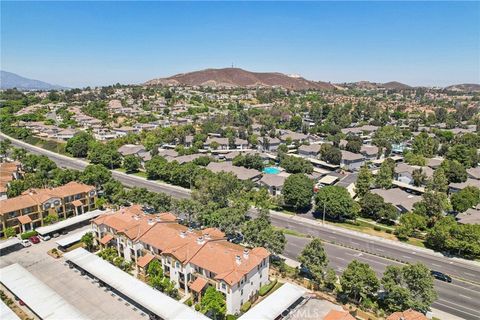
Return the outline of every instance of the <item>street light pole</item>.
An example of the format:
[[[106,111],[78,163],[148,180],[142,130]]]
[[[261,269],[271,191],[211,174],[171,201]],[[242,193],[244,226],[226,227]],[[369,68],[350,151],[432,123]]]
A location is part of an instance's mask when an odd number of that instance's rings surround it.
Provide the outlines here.
[[[325,216],[326,204],[324,201],[323,210],[323,225],[325,225]]]

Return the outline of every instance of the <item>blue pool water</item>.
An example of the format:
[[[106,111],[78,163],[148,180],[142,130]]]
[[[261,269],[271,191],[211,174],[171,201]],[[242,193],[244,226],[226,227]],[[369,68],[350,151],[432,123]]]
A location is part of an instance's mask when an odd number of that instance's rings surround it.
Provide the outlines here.
[[[263,173],[270,174],[277,174],[281,172],[281,170],[279,168],[275,167],[267,167],[263,169]]]

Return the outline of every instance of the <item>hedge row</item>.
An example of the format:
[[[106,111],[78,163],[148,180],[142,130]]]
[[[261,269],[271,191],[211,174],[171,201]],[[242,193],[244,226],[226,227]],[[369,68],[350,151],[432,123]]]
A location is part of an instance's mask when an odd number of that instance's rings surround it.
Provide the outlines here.
[[[270,282],[270,283],[263,286],[259,289],[259,295],[262,296],[266,295],[277,283],[277,279],[274,280]]]
[[[29,231],[21,234],[21,239],[24,240],[29,238],[33,236],[36,236],[38,233],[34,230],[30,231]]]

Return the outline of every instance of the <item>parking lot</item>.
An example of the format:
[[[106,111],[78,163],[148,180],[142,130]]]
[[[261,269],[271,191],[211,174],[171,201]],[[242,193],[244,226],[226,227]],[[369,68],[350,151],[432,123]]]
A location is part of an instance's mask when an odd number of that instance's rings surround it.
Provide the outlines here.
[[[113,293],[100,286],[88,276],[82,276],[78,270],[74,269],[70,269],[63,259],[55,259],[48,255],[46,251],[56,247],[55,241],[69,235],[65,235],[47,241],[14,251],[0,257],[0,268],[7,266],[13,263],[18,263],[26,269],[65,299],[69,303],[74,306],[85,315],[92,319],[148,319],[147,315]],[[71,231],[76,232],[88,228],[88,226]]]

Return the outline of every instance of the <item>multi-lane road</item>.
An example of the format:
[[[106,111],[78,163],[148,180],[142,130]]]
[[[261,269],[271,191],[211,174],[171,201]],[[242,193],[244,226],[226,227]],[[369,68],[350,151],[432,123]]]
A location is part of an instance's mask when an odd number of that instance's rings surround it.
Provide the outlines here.
[[[455,280],[451,283],[447,283],[435,280],[435,287],[438,294],[438,298],[432,305],[432,307],[465,319],[480,319],[480,310],[479,306],[480,300],[480,286]],[[361,262],[368,263],[380,278],[388,265],[400,265],[401,263],[366,253],[325,242],[324,245],[329,261],[329,265],[339,274],[343,271],[350,262],[355,259]],[[299,254],[311,239],[287,235],[287,244],[284,252],[284,256],[296,261]]]
[[[419,248],[397,244],[391,241],[376,238],[363,235],[347,230],[326,226],[308,219],[273,212],[271,216],[272,223],[277,227],[289,229],[323,239],[332,265],[338,272],[354,259],[368,262],[380,276],[387,264],[403,262],[422,262],[432,269],[446,273],[454,277],[453,283],[449,284],[436,281],[435,285],[440,298],[432,305],[438,309],[465,319],[480,319],[480,266],[472,263],[466,262],[461,259],[453,259]],[[128,187],[144,187],[152,191],[165,193],[177,198],[186,198],[190,196],[190,190],[162,183],[147,180],[140,177],[129,175],[116,171],[112,171],[114,177]],[[46,155],[61,167],[82,170],[88,163],[84,161],[57,154],[28,144],[24,142],[9,138],[14,146],[23,148],[32,153]],[[289,235],[285,255],[292,259],[296,258],[308,239],[291,237]],[[7,137],[0,133],[0,139]]]

